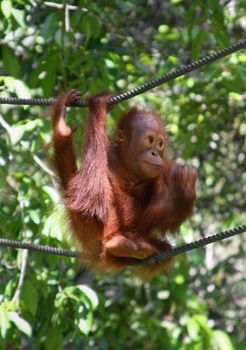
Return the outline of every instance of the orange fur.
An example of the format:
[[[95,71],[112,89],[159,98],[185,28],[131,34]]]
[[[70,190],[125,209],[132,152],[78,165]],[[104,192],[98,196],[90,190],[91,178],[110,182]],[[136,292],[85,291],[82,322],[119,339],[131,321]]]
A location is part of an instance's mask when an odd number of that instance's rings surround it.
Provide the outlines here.
[[[72,132],[65,122],[65,107],[67,103],[74,101],[79,97],[78,93],[72,90],[66,94],[61,95],[53,106],[52,111],[54,150],[55,165],[60,178],[61,186],[73,233],[83,250],[82,257],[88,267],[100,272],[109,271],[119,271],[137,259],[143,258],[157,252],[170,250],[170,246],[165,240],[165,232],[177,230],[182,222],[191,215],[195,198],[196,171],[187,167],[177,165],[163,154],[163,161],[162,170],[159,176],[154,178],[139,179],[133,176],[135,169],[127,170],[122,161],[122,152],[126,152],[123,147],[108,141],[106,130],[107,102],[112,95],[106,93],[102,93],[89,99],[90,112],[86,128],[83,161],[81,168],[77,171],[74,151],[72,143]],[[150,115],[153,120],[160,123],[158,116],[134,108],[123,115],[120,119],[118,127],[130,141],[133,128],[132,121],[136,120],[141,127],[141,115]],[[146,272],[151,275],[170,263],[170,259],[161,265],[139,268],[140,273]],[[161,239],[156,236],[156,231],[163,232]],[[130,152],[135,152],[133,147]]]

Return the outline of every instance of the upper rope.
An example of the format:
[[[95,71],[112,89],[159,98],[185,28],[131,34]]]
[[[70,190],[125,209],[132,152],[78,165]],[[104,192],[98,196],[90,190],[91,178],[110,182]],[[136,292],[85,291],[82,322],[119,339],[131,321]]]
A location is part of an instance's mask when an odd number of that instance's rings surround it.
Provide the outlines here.
[[[138,87],[119,94],[112,97],[109,101],[109,105],[113,105],[125,100],[129,99],[169,81],[173,80],[201,67],[217,60],[230,54],[246,47],[246,39],[243,39],[230,46],[224,49],[218,50],[187,65],[182,66],[158,78],[152,80],[143,84]],[[8,97],[0,97],[0,104],[27,105],[33,105],[48,106],[53,104],[57,99],[51,98],[48,99],[44,98],[31,99]],[[78,107],[87,107],[87,102],[84,100],[80,100],[69,104],[69,106]]]

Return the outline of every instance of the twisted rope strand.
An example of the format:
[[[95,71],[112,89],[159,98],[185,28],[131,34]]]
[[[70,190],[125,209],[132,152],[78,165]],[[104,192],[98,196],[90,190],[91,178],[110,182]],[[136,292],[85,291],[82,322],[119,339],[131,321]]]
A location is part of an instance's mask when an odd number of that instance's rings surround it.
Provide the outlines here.
[[[159,261],[163,261],[167,259],[194,249],[205,246],[212,243],[246,232],[246,225],[240,225],[242,226],[235,227],[231,229],[217,233],[215,234],[184,245],[174,248],[167,252],[163,252],[155,254],[151,256],[141,260],[135,260],[137,261],[131,265],[136,266],[137,266],[149,264],[153,265],[157,263]]]
[[[80,253],[69,249],[58,248],[46,245],[42,245],[38,244],[23,242],[16,240],[7,239],[3,238],[0,238],[0,246],[8,247],[12,248],[21,249],[25,249],[33,251],[58,255],[71,257],[78,258],[80,255]]]
[[[134,266],[147,265],[147,264],[154,265],[159,261],[163,261],[169,258],[188,251],[201,247],[205,246],[211,243],[225,239],[241,233],[246,232],[246,225],[243,225],[227,230],[201,239],[181,246],[173,249],[168,252],[158,253],[151,256],[145,259],[140,260],[138,259],[130,265]],[[8,239],[0,238],[0,246],[15,248],[20,249],[28,249],[28,250],[64,256],[78,258],[82,255],[80,252],[67,249],[58,248],[49,246],[23,242],[16,240],[12,240]]]
[[[109,104],[112,105],[140,94],[169,81],[173,80],[190,72],[201,67],[217,60],[239,50],[246,47],[246,39],[240,41],[228,47],[214,52],[207,56],[201,58],[189,64],[176,69],[171,72],[166,74],[159,78],[153,79],[153,80],[142,85],[137,88],[128,91],[113,97],[110,99]]]
[[[154,79],[141,85],[138,87],[120,94],[112,97],[109,101],[109,105],[113,105],[125,100],[129,99],[169,81],[173,80],[201,67],[217,60],[230,54],[246,47],[246,39],[242,39],[228,47],[214,52],[207,56],[201,58],[187,65],[183,66],[172,71],[159,78]],[[33,105],[48,106],[54,103],[57,100],[53,98],[46,99],[44,98],[30,99],[20,98],[6,97],[2,97],[0,100],[0,104],[25,105]],[[73,103],[69,104],[69,106],[76,107],[87,107],[87,102],[84,100],[80,100]]]

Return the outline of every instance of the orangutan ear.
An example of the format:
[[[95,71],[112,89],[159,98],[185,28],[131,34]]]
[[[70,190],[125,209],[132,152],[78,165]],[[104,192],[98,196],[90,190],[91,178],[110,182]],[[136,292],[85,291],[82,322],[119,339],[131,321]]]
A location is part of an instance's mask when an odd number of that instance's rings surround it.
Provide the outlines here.
[[[116,131],[114,137],[116,143],[121,143],[123,142],[125,138],[123,130],[119,129],[117,130]]]

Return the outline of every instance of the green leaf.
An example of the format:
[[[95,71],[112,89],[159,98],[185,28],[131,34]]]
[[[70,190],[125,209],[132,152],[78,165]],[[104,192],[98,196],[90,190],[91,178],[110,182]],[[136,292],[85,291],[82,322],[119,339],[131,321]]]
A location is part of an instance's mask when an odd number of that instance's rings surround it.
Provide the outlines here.
[[[9,318],[15,325],[18,329],[29,337],[31,337],[32,333],[32,330],[30,325],[27,321],[22,318],[15,312],[9,312]]]
[[[5,0],[1,1],[1,10],[3,14],[6,18],[9,18],[11,16],[12,10],[12,2],[9,0]]]
[[[42,26],[41,30],[41,34],[46,40],[54,36],[54,32],[57,26],[58,14],[56,13],[50,13],[46,18]]]
[[[228,335],[224,332],[220,330],[215,330],[212,335],[213,341],[216,345],[216,349],[221,350],[236,350],[233,345]]]
[[[53,188],[49,186],[43,186],[43,188],[42,188],[44,192],[48,195],[55,205],[56,204],[57,204],[61,202],[61,198],[59,193]]]
[[[20,69],[19,62],[14,51],[7,45],[2,45],[3,64],[3,67],[7,74],[11,76],[18,77],[18,76]]]
[[[177,274],[175,277],[175,282],[180,285],[184,284],[185,280],[184,276],[180,274]]]
[[[18,125],[13,127],[9,130],[8,131],[12,144],[15,145],[22,139],[25,133],[26,132],[30,132],[37,128],[38,123],[39,125],[39,121],[38,119],[34,121],[30,121],[24,124]]]
[[[29,121],[23,125],[25,125],[25,128],[28,133],[29,132],[30,132],[36,129],[36,127],[40,126],[40,119],[37,119],[33,121]]]
[[[50,96],[51,93],[56,81],[57,70],[58,66],[57,62],[59,61],[58,53],[56,52],[49,52],[49,54],[46,58],[45,63],[44,61],[45,76],[43,80],[41,80],[41,85],[43,89],[45,97],[46,96]]]
[[[86,296],[90,301],[93,309],[94,309],[98,306],[98,302],[99,304],[98,298],[96,294],[92,289],[85,285],[80,285],[78,286],[77,286]]]
[[[206,315],[200,314],[201,315],[197,315],[193,316],[193,318],[199,325],[206,334],[210,336],[211,332],[211,330],[209,326],[208,325],[208,321]]]
[[[25,12],[22,10],[17,9],[13,9],[12,12],[12,14],[16,21],[20,26],[21,27],[25,27],[25,20],[24,22],[25,16]]]
[[[200,329],[199,325],[194,318],[190,317],[190,319],[189,317],[186,324],[187,328],[187,331],[189,335],[192,340],[197,340],[199,337],[199,333]]]
[[[23,138],[25,131],[25,125],[18,125],[18,126],[11,128],[11,130],[9,132],[10,139],[12,144],[15,145]]]
[[[101,29],[99,22],[97,17],[93,16],[89,16],[90,25],[93,30],[92,31],[92,35],[95,39],[96,38],[99,36]]]
[[[163,300],[167,300],[170,296],[170,291],[166,290],[162,290],[158,292],[157,295],[158,299]]]
[[[35,315],[37,310],[38,297],[37,290],[34,284],[34,282],[27,280],[24,285],[23,288],[21,295],[21,303],[24,309],[29,311],[32,315]]]
[[[30,98],[30,92],[28,88],[25,84],[25,83],[20,80],[10,77],[5,77],[4,80],[4,82],[9,91],[16,93],[17,97],[24,98]]]
[[[88,315],[87,318],[80,318],[78,323],[78,327],[81,332],[85,335],[87,336],[89,333],[91,329],[92,325],[92,316],[90,315]]]
[[[234,92],[230,92],[229,95],[231,98],[237,102],[242,101],[243,97],[243,96],[239,94]]]
[[[88,16],[84,16],[82,21],[81,24],[81,30],[85,33],[88,38],[92,37],[91,36],[95,38],[99,36],[101,29],[100,25],[97,18],[96,17],[91,15],[86,15]]]
[[[10,326],[9,317],[7,310],[1,305],[0,306],[0,326],[1,336],[4,338],[6,334],[6,333]]]
[[[40,214],[40,210],[38,209],[34,209],[36,210],[31,210],[29,211],[29,215],[33,222],[38,225],[38,223],[39,225],[41,221]]]
[[[195,60],[196,59],[201,55],[200,50],[201,52],[201,47],[204,41],[206,36],[206,32],[202,29],[198,31],[192,43],[192,56]]]
[[[45,224],[43,230],[43,235],[54,238],[62,242],[64,238],[63,234],[67,231],[66,222],[64,222],[66,218],[66,215],[64,211],[60,209],[61,210],[56,210],[46,219]]]
[[[82,21],[80,26],[81,28],[82,33],[86,35],[89,39],[91,35],[91,34],[89,21],[87,17],[88,16],[83,16]]]
[[[63,348],[62,344],[63,342],[62,334],[60,329],[58,328],[51,328],[48,332],[47,339],[45,343],[45,350],[62,350]]]

